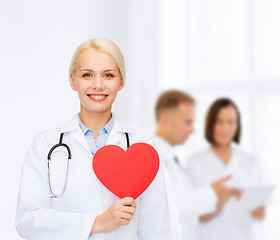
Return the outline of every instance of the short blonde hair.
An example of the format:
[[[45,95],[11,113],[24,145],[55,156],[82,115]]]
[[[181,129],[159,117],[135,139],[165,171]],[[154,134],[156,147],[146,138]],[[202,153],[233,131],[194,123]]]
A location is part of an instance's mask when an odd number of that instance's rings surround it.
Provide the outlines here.
[[[123,84],[125,83],[126,76],[125,69],[125,64],[123,56],[120,50],[116,44],[109,40],[100,38],[95,38],[97,39],[92,39],[85,42],[79,45],[75,51],[71,60],[69,71],[69,77],[75,72],[76,64],[81,53],[86,50],[92,48],[99,51],[109,54],[115,61],[119,69],[121,76]]]

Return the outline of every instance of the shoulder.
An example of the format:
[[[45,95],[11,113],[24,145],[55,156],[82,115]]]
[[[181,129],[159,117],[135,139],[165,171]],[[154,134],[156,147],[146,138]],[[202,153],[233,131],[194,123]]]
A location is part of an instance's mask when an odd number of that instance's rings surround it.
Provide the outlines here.
[[[187,164],[186,168],[189,173],[195,172],[196,173],[197,171],[200,172],[204,169],[206,171],[211,164],[211,160],[213,157],[212,153],[209,147],[191,155],[187,160]]]
[[[238,164],[239,164],[245,167],[246,165],[249,168],[260,168],[260,162],[258,158],[252,154],[239,148],[236,148],[235,146],[234,150],[235,158]]]
[[[152,144],[152,138],[149,137],[144,134],[138,129],[125,122],[121,119],[115,114],[113,112],[114,120],[114,125],[112,131],[114,131],[122,133],[127,133],[131,141],[131,144],[141,142]]]
[[[44,130],[40,132],[35,135],[31,144],[39,144],[42,146],[48,146],[50,142],[53,146],[54,143],[59,141],[60,134],[68,131],[68,130],[73,128],[74,130],[74,126],[71,126],[70,128],[71,123],[73,125],[78,125],[77,116],[76,114],[74,117],[73,117],[65,123],[63,123],[57,126],[47,129]]]
[[[207,161],[208,158],[209,160],[209,155],[211,155],[211,151],[210,148],[205,148],[207,149],[204,149],[191,155],[190,156],[188,160],[189,163],[198,163],[202,162]]]
[[[255,158],[254,155],[248,152],[236,147],[234,147],[234,153],[237,158],[243,161],[254,161]]]
[[[35,135],[33,139],[32,144],[41,144],[46,143],[48,142],[50,138],[54,138],[58,136],[59,136],[58,131],[59,131],[58,127],[56,127],[46,130],[40,132]]]
[[[29,144],[27,152],[27,156],[24,161],[29,161],[42,162],[40,161],[36,161],[40,158],[46,160],[46,157],[48,152],[52,146],[59,142],[59,135],[58,128],[56,127],[40,132],[34,136],[32,141]]]

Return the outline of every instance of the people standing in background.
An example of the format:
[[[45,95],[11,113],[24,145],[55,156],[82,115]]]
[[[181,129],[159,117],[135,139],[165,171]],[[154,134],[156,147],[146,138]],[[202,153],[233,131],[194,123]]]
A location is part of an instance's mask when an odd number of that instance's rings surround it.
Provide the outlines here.
[[[176,156],[174,148],[176,145],[183,144],[189,135],[193,133],[193,127],[195,102],[193,98],[184,92],[173,90],[162,93],[157,102],[155,112],[156,112],[157,126],[156,135],[154,140],[154,144],[160,156],[163,166],[167,191],[173,236],[175,240],[187,239],[192,240],[196,239],[195,227],[198,222],[198,216],[215,211],[217,204],[224,195],[231,191],[222,184],[229,178],[227,177],[216,180],[194,191],[191,185],[188,174],[180,164]]]
[[[260,170],[259,164],[252,156],[241,150],[233,145],[234,141],[237,145],[241,138],[241,119],[239,111],[236,105],[232,100],[226,98],[222,98],[215,101],[211,106],[207,114],[205,130],[205,137],[210,144],[210,147],[190,157],[188,164],[187,170],[190,175],[192,183],[198,189],[230,173],[232,177],[239,176],[239,180],[249,185],[254,186],[259,184]],[[198,229],[199,240],[251,240],[253,237],[252,224],[254,221],[248,223],[248,225],[241,227],[230,218],[234,206],[243,193],[242,188],[235,191],[228,192],[220,203],[216,211],[210,214],[201,214]],[[263,206],[251,212],[251,216],[252,220],[259,221],[263,220],[265,215],[265,210]]]

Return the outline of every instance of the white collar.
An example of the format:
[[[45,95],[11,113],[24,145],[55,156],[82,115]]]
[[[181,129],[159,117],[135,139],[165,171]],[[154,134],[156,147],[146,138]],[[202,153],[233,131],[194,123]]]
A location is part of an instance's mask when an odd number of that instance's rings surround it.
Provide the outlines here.
[[[81,129],[79,125],[79,113],[77,113],[68,121],[64,124],[62,125],[58,128],[61,134],[62,133],[70,132],[77,141],[88,151],[89,155],[90,156],[91,156],[91,152],[89,148],[88,144]],[[131,129],[125,126],[118,117],[114,114],[114,125],[109,135],[106,145],[117,145],[121,140],[123,133],[132,133]]]
[[[73,131],[79,129],[80,129],[79,124],[79,113],[77,113],[69,120],[65,123],[59,127],[60,132],[63,133]],[[132,133],[132,132],[131,128],[127,127],[114,113],[112,113],[114,117],[114,125],[112,130],[116,131],[117,132],[123,132]]]

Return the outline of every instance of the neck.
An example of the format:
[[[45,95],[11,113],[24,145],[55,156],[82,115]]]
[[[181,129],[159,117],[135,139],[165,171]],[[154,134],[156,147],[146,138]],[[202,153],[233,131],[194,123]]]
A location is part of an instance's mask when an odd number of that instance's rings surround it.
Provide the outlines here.
[[[216,154],[221,160],[224,164],[228,164],[230,160],[232,153],[232,148],[231,144],[226,144],[228,145],[211,145],[211,148],[214,153],[216,153]]]
[[[110,108],[103,112],[93,112],[86,109],[81,105],[80,112],[80,119],[86,127],[95,132],[96,133],[110,121],[111,117],[111,108]]]
[[[158,126],[156,133],[157,137],[158,136],[167,142],[171,145],[174,146],[174,145],[170,138],[168,138],[168,134],[159,127]]]

